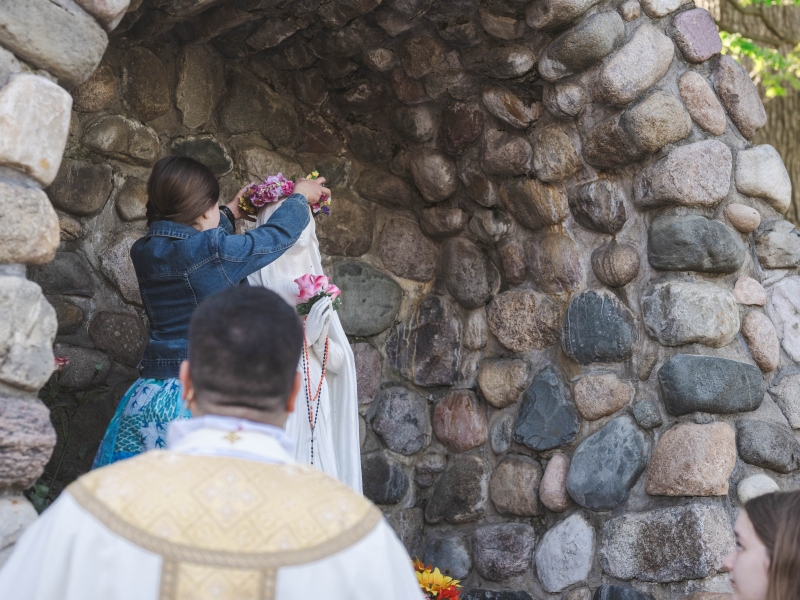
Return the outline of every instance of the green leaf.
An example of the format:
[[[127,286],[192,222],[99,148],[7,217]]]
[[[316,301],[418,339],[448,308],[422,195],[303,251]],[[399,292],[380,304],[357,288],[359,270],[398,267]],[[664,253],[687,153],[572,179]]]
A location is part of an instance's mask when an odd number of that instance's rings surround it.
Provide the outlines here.
[[[749,74],[756,84],[761,85],[767,98],[772,98],[786,95],[788,88],[800,90],[800,44],[785,55],[776,49],[763,46],[740,34],[721,31],[720,36],[723,43],[723,53],[730,55],[749,69]],[[787,5],[800,5],[800,0],[792,0]],[[778,6],[778,2],[769,1],[760,3]]]

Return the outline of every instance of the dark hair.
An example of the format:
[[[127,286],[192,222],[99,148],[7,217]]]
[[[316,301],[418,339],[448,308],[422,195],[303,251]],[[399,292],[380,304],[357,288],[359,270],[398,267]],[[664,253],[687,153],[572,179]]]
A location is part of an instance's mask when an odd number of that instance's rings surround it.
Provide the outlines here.
[[[209,168],[196,160],[181,156],[168,156],[158,160],[154,166],[148,182],[148,198],[146,209],[148,225],[155,221],[168,220],[189,225],[193,225],[201,215],[218,202],[219,196],[219,183]]]
[[[766,600],[794,600],[800,597],[800,491],[778,492],[759,496],[748,501],[744,507],[758,537],[768,550],[770,557],[769,577]]]
[[[194,312],[189,329],[189,351],[190,373],[198,402],[214,405],[234,406],[269,412],[282,411],[292,388],[303,342],[303,327],[295,310],[274,292],[258,287],[240,286],[227,289],[204,300]]]

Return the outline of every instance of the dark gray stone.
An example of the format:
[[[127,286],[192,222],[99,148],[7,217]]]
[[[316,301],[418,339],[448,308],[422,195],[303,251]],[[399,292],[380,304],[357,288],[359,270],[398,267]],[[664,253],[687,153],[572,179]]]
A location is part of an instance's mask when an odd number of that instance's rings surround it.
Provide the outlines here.
[[[210,135],[193,135],[173,140],[170,147],[173,154],[190,157],[205,165],[218,177],[229,173],[233,166],[232,160],[221,143]],[[286,174],[287,177],[300,174]]]
[[[754,419],[739,419],[736,424],[737,428],[736,442],[739,455],[743,461],[764,468],[783,473],[788,473],[797,469],[800,465],[800,445],[795,438],[791,430],[774,424]]]
[[[631,358],[638,335],[633,315],[627,307],[612,294],[590,290],[579,295],[570,303],[565,316],[561,340],[565,353],[581,364],[621,362]]]
[[[460,596],[461,600],[534,600],[527,592],[521,591],[499,591],[480,589],[473,589]]]
[[[363,493],[366,497],[377,504],[395,504],[400,501],[408,489],[409,481],[400,463],[383,452],[377,452],[362,456]]]
[[[416,195],[413,187],[408,181],[390,173],[374,169],[363,171],[355,185],[355,188],[359,195],[367,200],[392,209],[405,208],[412,208]]]
[[[390,450],[406,455],[414,454],[426,446],[430,440],[430,427],[427,401],[415,392],[399,386],[382,389],[379,394],[371,420],[373,429],[381,438]]]
[[[474,522],[484,515],[488,497],[490,467],[482,457],[475,454],[456,457],[441,477],[434,488],[432,496],[426,507],[425,516],[428,522],[434,524],[444,521],[455,524]]]
[[[483,132],[485,121],[485,114],[476,106],[463,103],[451,103],[442,112],[442,129],[441,142],[445,150],[452,155],[460,154]]]
[[[422,208],[422,216],[420,222],[421,228],[424,233],[433,237],[448,237],[454,235],[463,230],[469,219],[469,213],[465,211],[457,206],[440,205]]]
[[[442,573],[459,580],[465,579],[472,569],[472,560],[466,543],[463,538],[456,536],[429,540],[426,545],[424,555],[424,564],[438,567]]]
[[[462,55],[462,61],[467,68],[479,74],[486,75],[496,79],[509,79],[519,77],[532,70],[536,64],[536,56],[533,50],[527,45],[507,44],[508,45],[486,47],[482,46],[465,51]]]
[[[443,471],[447,464],[447,459],[446,455],[433,453],[422,456],[418,461],[415,467],[415,481],[420,488],[428,488],[435,482],[437,475]]]
[[[398,314],[403,293],[399,285],[389,277],[365,263],[348,261],[338,263],[334,268],[332,280],[342,291],[342,306],[338,312],[343,328],[348,335],[368,337],[384,331],[393,324]]]
[[[47,190],[50,199],[55,207],[73,215],[84,216],[96,215],[105,205],[113,188],[112,169],[108,164],[96,164],[68,159],[64,159],[54,180]]]
[[[465,308],[474,309],[487,305],[500,289],[500,275],[497,269],[486,254],[472,242],[464,238],[450,238],[443,246],[440,261],[440,268],[447,291]]]
[[[535,541],[535,533],[532,526],[522,523],[505,523],[480,527],[475,531],[473,539],[473,550],[476,569],[481,576],[490,581],[503,581],[526,572],[530,568]]]
[[[416,507],[411,507],[399,510],[388,516],[387,521],[403,544],[409,556],[418,556],[424,528],[424,522],[423,509]]]
[[[650,226],[648,236],[648,258],[652,268],[669,271],[697,271],[711,273],[732,273],[740,269],[746,257],[746,250],[738,234],[719,221],[713,220],[697,215],[682,216],[661,216],[654,219]]]
[[[405,137],[409,138],[414,141],[421,142],[429,141],[433,137],[437,130],[437,122],[435,114],[429,106],[402,106],[396,110],[392,115],[392,121],[394,125],[400,132]]]
[[[141,321],[137,316],[126,313],[116,313],[105,311],[100,311],[93,317],[88,329],[89,333],[96,348],[108,352],[116,360],[130,367],[136,367],[141,359],[147,342],[147,333]]]
[[[490,429],[489,440],[493,451],[497,454],[502,454],[510,449],[513,438],[516,408],[512,407],[497,414],[490,425]]]
[[[418,385],[428,386],[452,385],[457,381],[459,365],[462,327],[460,318],[449,300],[443,296],[428,295],[422,299],[412,317],[407,323],[400,323],[393,330],[386,343],[387,357],[391,366]]]
[[[598,587],[595,591],[592,600],[649,600],[648,596],[631,587],[619,585],[613,585],[605,584]]]
[[[604,511],[614,509],[627,501],[631,490],[647,465],[647,459],[649,452],[649,443],[645,435],[629,416],[622,416],[613,420],[581,443],[573,455],[567,478],[567,490],[574,501],[585,508]]]
[[[127,50],[122,60],[123,76],[123,94],[128,104],[139,118],[143,121],[150,121],[164,114],[170,109],[171,99],[168,76],[163,64],[159,58],[149,50],[140,46],[134,46]]]
[[[112,361],[106,353],[82,347],[57,343],[53,351],[55,356],[69,358],[69,364],[65,368],[59,381],[59,385],[68,390],[83,390],[105,383],[111,369]]]
[[[663,422],[659,409],[655,400],[648,398],[636,403],[633,408],[633,416],[639,426],[645,429],[650,429],[660,427]]]
[[[438,247],[422,233],[418,224],[411,219],[399,217],[388,220],[385,224],[381,233],[379,251],[380,257],[383,264],[388,270],[399,277],[423,282],[431,280],[435,273],[438,256]],[[342,225],[348,228],[347,222]]]
[[[766,388],[761,372],[757,366],[741,362],[716,357],[679,354],[674,356],[659,369],[658,376],[664,404],[668,413],[674,416],[679,416],[696,412],[705,412],[721,414],[730,414],[756,410],[762,403]]]
[[[316,232],[319,240],[321,252],[328,256],[345,256],[356,257],[368,252],[372,244],[374,224],[370,211],[353,201],[348,193],[337,194],[336,203],[336,210],[316,223]]]
[[[84,317],[84,311],[78,306],[72,303],[57,297],[49,297],[47,300],[56,312],[56,316],[58,323],[57,335],[68,335],[76,332],[83,323]]]
[[[613,235],[619,232],[623,227],[627,219],[625,208],[623,191],[616,185],[608,180],[603,179],[580,186],[577,194],[569,198],[569,207],[576,221],[585,228],[590,230]]]
[[[579,419],[575,408],[571,401],[569,387],[554,367],[547,367],[536,376],[525,394],[521,404],[514,428],[514,440],[538,451],[548,450],[562,446],[572,441],[578,433]]]
[[[89,264],[83,256],[73,252],[57,252],[54,261],[45,264],[29,268],[28,277],[42,288],[42,292],[47,295],[59,294],[92,297],[96,291]]]
[[[360,125],[354,125],[348,129],[348,145],[358,159],[375,163],[384,163],[389,161],[392,157],[392,152],[393,148],[391,139],[385,131],[373,129]]]

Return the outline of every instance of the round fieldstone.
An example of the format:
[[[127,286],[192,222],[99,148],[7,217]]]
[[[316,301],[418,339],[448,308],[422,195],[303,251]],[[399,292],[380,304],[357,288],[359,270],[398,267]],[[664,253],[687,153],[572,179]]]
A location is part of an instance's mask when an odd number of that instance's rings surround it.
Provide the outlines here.
[[[365,263],[348,261],[334,265],[332,281],[342,290],[343,302],[338,314],[345,332],[349,335],[364,337],[376,335],[389,328],[394,322],[399,311],[403,293],[399,285],[389,277]]]
[[[527,174],[531,170],[533,153],[530,143],[521,135],[492,129],[485,132],[482,159],[483,168],[487,173],[495,175],[511,176]]]
[[[575,219],[580,225],[589,230],[613,235],[621,231],[627,219],[624,201],[624,194],[621,188],[608,180],[603,179],[580,186],[577,194],[569,198],[569,206]]]
[[[391,96],[383,87],[366,86],[362,84],[349,91],[342,97],[341,102],[346,111],[358,114],[369,114],[378,110],[380,104],[388,102]],[[427,102],[431,100],[423,81],[410,78],[402,68],[396,68],[390,73],[391,88],[398,100],[403,103],[413,105]]]
[[[469,228],[471,232],[475,234],[478,239],[488,244],[495,244],[507,235],[513,227],[512,221],[504,211],[498,210],[479,208],[473,214],[469,222]]]
[[[73,104],[73,109],[80,112],[97,112],[106,108],[117,98],[117,79],[113,69],[108,63],[102,63],[83,84],[72,90]]]
[[[800,234],[791,222],[779,219],[763,221],[754,234],[754,239],[756,251],[760,265],[765,269],[774,269],[793,268],[800,265]]]
[[[453,385],[458,377],[462,328],[460,318],[451,302],[443,296],[428,295],[423,298],[408,321],[397,325],[392,331],[386,343],[386,353],[391,366],[417,385],[428,386]],[[343,289],[343,296],[348,292]]]
[[[583,149],[582,147],[584,157],[589,164],[603,169],[620,167],[638,161],[644,157],[645,153],[635,144],[631,135],[622,124],[622,113],[611,116],[584,134]]]
[[[114,235],[106,248],[100,255],[100,267],[104,275],[109,278],[119,291],[123,299],[130,304],[143,305],[138,284],[138,280],[130,256],[131,246],[142,237],[142,232],[134,230],[127,230]]]
[[[96,348],[107,352],[116,360],[130,367],[136,367],[141,359],[147,342],[147,333],[140,320],[137,316],[126,313],[117,313],[102,311],[96,314],[89,325],[88,331]]]
[[[691,118],[681,102],[673,95],[664,91],[658,90],[649,95],[635,106],[624,113],[621,122],[627,129],[637,147],[644,153],[653,153],[668,144],[677,142],[687,137],[691,130]]]
[[[737,495],[739,500],[742,505],[746,504],[751,499],[763,495],[780,491],[778,484],[771,478],[767,475],[763,474],[755,474],[740,481],[737,487]]]
[[[773,146],[765,144],[745,150],[740,150],[736,157],[735,182],[736,188],[742,194],[762,198],[779,213],[785,213],[791,205],[792,199],[792,183],[788,173],[779,153]]]
[[[540,131],[533,146],[533,169],[539,179],[545,182],[558,182],[575,174],[580,168],[581,164],[578,155],[567,134],[557,125],[551,125]]]
[[[104,384],[111,369],[111,360],[106,353],[81,347],[58,343],[53,350],[54,356],[69,358],[69,364],[64,369],[58,384],[68,390],[85,390],[91,386]]]
[[[525,103],[521,98],[506,88],[494,85],[489,85],[482,90],[482,101],[487,110],[494,116],[515,128],[520,129],[526,128],[541,116],[541,105],[533,105]]]
[[[632,413],[634,418],[639,426],[645,429],[651,429],[662,426],[663,421],[657,403],[654,399],[646,398],[636,403],[633,407]]]
[[[500,288],[500,275],[496,268],[487,255],[471,241],[461,237],[448,239],[443,245],[440,261],[440,266],[445,286],[448,292],[464,307],[470,309],[476,309],[488,304]]]
[[[115,198],[115,207],[120,218],[124,221],[135,221],[147,219],[146,204],[148,200],[147,181],[132,177],[125,180],[125,182]]]
[[[403,106],[398,108],[392,115],[392,120],[395,127],[405,137],[418,142],[425,142],[431,140],[435,134],[438,128],[437,116],[429,106],[423,105],[421,106]]]
[[[445,97],[449,97],[456,100],[466,100],[472,98],[477,91],[479,86],[478,79],[471,74],[461,69],[446,69],[435,71],[427,75],[424,80],[424,90],[429,97],[435,99]]]
[[[433,489],[432,496],[425,509],[425,518],[431,525],[446,521],[453,524],[461,524],[476,521],[484,515],[488,496],[490,469],[484,458],[474,454],[454,458]]]
[[[571,119],[578,116],[583,110],[590,99],[586,90],[580,85],[571,81],[570,83],[558,83],[545,85],[543,93],[543,103],[545,108],[555,117],[563,119]]]
[[[746,139],[752,139],[756,132],[766,124],[767,118],[758,90],[745,69],[729,55],[721,55],[714,68],[712,77],[717,93],[739,131]]]
[[[601,282],[610,287],[623,287],[632,281],[638,274],[640,267],[640,260],[636,248],[629,244],[620,244],[616,240],[612,241],[594,250],[591,256],[591,263],[594,274]]]
[[[579,288],[584,277],[584,273],[577,246],[573,239],[564,233],[545,232],[539,234],[527,242],[525,247],[529,270],[535,282],[540,290],[549,294],[560,294],[573,291]]]
[[[212,46],[204,44],[189,44],[184,46],[178,59],[177,70],[177,84],[175,94],[176,106],[181,115],[181,124],[191,128],[199,127],[205,124],[210,118],[224,86],[225,73],[222,56]]]
[[[746,251],[740,237],[722,223],[697,215],[682,216],[660,216],[653,220],[648,231],[648,258],[652,268],[669,271],[695,271],[711,273],[732,273],[740,269],[746,257]]]
[[[108,157],[143,166],[152,166],[158,158],[160,153],[160,146],[158,136],[153,129],[126,117],[119,115],[105,115],[88,127],[83,137],[83,143],[85,147]]]
[[[395,504],[400,501],[408,489],[409,481],[400,463],[382,451],[362,456],[361,464],[362,468],[363,486],[364,495],[373,502],[380,505]]]
[[[559,224],[569,216],[569,204],[567,196],[562,186],[547,184],[532,178],[517,178],[503,181],[499,194],[505,208],[514,216],[521,225],[533,231],[538,231],[550,225]]]
[[[412,155],[410,162],[410,169],[412,177],[423,198],[429,203],[437,203],[446,199],[454,193],[458,186],[458,179],[456,165],[453,160],[443,153],[428,149],[421,149]]]
[[[633,314],[616,297],[609,293],[590,290],[575,297],[567,309],[561,336],[562,347],[567,355],[583,365],[595,362],[609,363],[627,361],[633,355],[633,348],[638,339],[638,335]]]
[[[556,30],[576,20],[598,3],[598,0],[543,0],[542,2],[527,4],[525,12],[526,22],[532,29],[549,31]]]
[[[170,147],[173,154],[189,157],[205,165],[218,177],[222,176],[230,172],[233,167],[233,162],[223,146],[217,139],[210,135],[199,135],[178,138],[172,141]],[[286,176],[299,175],[299,174],[288,174]]]
[[[500,514],[515,516],[535,516],[541,513],[537,496],[540,482],[542,478],[542,470],[539,464],[531,458],[520,455],[511,455],[503,459],[494,469],[490,482],[490,497],[496,509]]]
[[[16,264],[37,265],[49,262],[55,257],[60,241],[61,221],[47,196],[42,190],[30,187],[21,187],[0,182],[0,202],[7,213],[17,215],[15,219],[6,219],[0,222],[0,264]]]
[[[96,164],[68,159],[64,159],[55,179],[48,189],[48,195],[55,207],[74,215],[83,216],[90,216],[96,214],[105,206],[113,187],[112,170],[108,164]]]
[[[423,208],[420,224],[423,232],[428,235],[434,237],[448,237],[456,234],[463,230],[469,220],[469,213],[458,207],[443,205],[442,204]]]
[[[399,57],[407,74],[414,79],[422,78],[444,59],[445,46],[438,38],[423,36],[413,36],[405,39],[399,47]]]
[[[45,264],[29,268],[28,277],[42,288],[42,292],[47,295],[54,295],[58,294],[91,297],[95,294],[95,286],[90,266],[83,256],[74,252],[57,252],[53,261]]]
[[[432,539],[427,542],[424,553],[424,564],[437,566],[442,573],[459,580],[465,579],[472,569],[472,561],[468,547],[464,539],[458,536],[436,539]]]
[[[619,379],[616,375],[609,373],[603,374],[587,375],[579,379],[574,386],[574,400],[579,413],[587,420],[593,421],[614,413],[630,403],[633,398],[634,392],[633,386],[629,383]]]
[[[355,189],[361,197],[367,200],[392,209],[403,208],[409,208],[414,204],[415,194],[413,187],[406,180],[384,171],[373,169],[366,169],[360,176],[355,185]]]
[[[516,408],[510,408],[496,414],[491,421],[489,439],[492,450],[497,454],[502,454],[510,449],[513,439],[513,431],[516,412]]]
[[[497,79],[514,79],[522,76],[531,71],[536,65],[536,54],[528,45],[518,44],[507,44],[488,47],[480,47],[464,51],[462,55],[462,61],[468,69],[477,73]]]
[[[713,496],[728,495],[728,481],[733,471],[736,461],[735,435],[733,429],[726,423],[717,422],[705,425],[690,423],[681,423],[666,431],[660,439],[653,453],[647,475],[646,492],[651,495],[668,496]]]
[[[649,600],[648,596],[632,587],[617,585],[604,584],[596,588],[591,600]]]
[[[573,455],[567,479],[567,490],[574,501],[585,508],[602,511],[612,510],[626,502],[635,483],[647,465],[647,457],[649,453],[649,443],[645,435],[629,416],[622,416],[613,420],[581,443]]]
[[[526,361],[518,359],[484,359],[481,363],[478,373],[478,384],[485,399],[493,406],[497,408],[504,408],[516,402],[529,384],[531,373],[531,365]]]
[[[399,386],[382,389],[379,394],[371,416],[372,429],[378,434],[386,446],[394,452],[406,455],[414,454],[424,448],[430,442],[430,428],[427,401],[415,392]]]
[[[743,233],[749,233],[758,229],[761,222],[761,217],[757,210],[743,204],[733,203],[725,207],[725,215],[734,227],[739,231]]]
[[[410,556],[418,556],[422,538],[424,526],[424,521],[423,510],[418,507],[410,507],[401,509],[387,516],[386,521],[392,528]]]
[[[380,388],[381,374],[381,365],[379,352],[369,344],[361,342],[351,345],[355,362],[358,399],[359,405],[368,404],[374,400]]]
[[[0,487],[5,490],[23,490],[33,485],[42,473],[51,456],[56,443],[56,434],[50,421],[49,409],[42,402],[3,397],[0,403],[0,438],[3,442],[3,451],[0,455]],[[2,535],[7,533],[8,521],[4,519]],[[5,519],[10,515],[0,513]]]
[[[712,16],[706,9],[696,8],[679,13],[673,20],[674,39],[678,47],[687,61],[693,63],[702,63],[722,51],[722,44],[716,24]]]
[[[526,27],[525,21],[501,15],[494,14],[486,10],[479,10],[481,24],[485,31],[494,37],[504,40],[511,40],[519,38],[525,33]]]
[[[260,146],[252,146],[243,149],[237,152],[238,161],[246,177],[252,180],[259,179],[263,180],[270,175],[280,172],[288,175],[294,173],[301,172],[301,167],[294,161],[278,153],[267,150]]]
[[[49,297],[48,301],[55,311],[58,324],[58,328],[57,335],[68,335],[76,332],[83,323],[84,317],[84,311],[78,306],[73,303],[57,297]]]
[[[778,375],[771,383],[770,393],[783,413],[790,425],[794,429],[800,429],[800,373],[793,367],[788,367],[780,371]]]
[[[390,160],[393,154],[393,148],[391,139],[386,131],[373,129],[360,125],[355,125],[347,129],[348,145],[357,158],[364,161],[375,163],[384,163]]]
[[[765,314],[755,311],[750,311],[742,321],[741,332],[751,352],[753,359],[763,372],[770,372],[778,368],[780,357],[780,345],[775,328],[770,319]]]
[[[641,6],[638,0],[625,0],[618,8],[621,15],[626,22],[629,22],[638,19],[641,15]]]
[[[684,104],[692,119],[704,130],[714,135],[722,135],[726,129],[727,123],[726,113],[713,91],[702,75],[694,71],[687,71],[679,78],[679,92]]]
[[[61,241],[73,241],[82,237],[84,232],[83,227],[80,221],[64,214],[58,214],[58,221]]]
[[[679,416],[696,412],[723,414],[731,414],[756,410],[762,403],[766,390],[761,371],[754,365],[717,357],[680,354],[674,356],[659,369],[658,378],[665,407],[668,413],[674,416]]]
[[[551,42],[539,59],[538,70],[542,77],[548,81],[555,81],[585,70],[594,65],[613,52],[622,40],[624,33],[624,24],[622,18],[613,10],[592,15]]]
[[[503,524],[483,526],[476,529],[473,539],[473,548],[475,568],[482,577],[490,581],[503,581],[515,576],[523,574],[530,568],[535,541],[535,531],[531,525],[520,523],[503,523]]]
[[[782,473],[788,473],[797,469],[800,464],[800,445],[790,429],[760,420],[739,418],[736,424],[736,442],[739,456],[743,461],[756,466]]]
[[[437,475],[444,471],[447,465],[447,459],[446,455],[433,453],[422,456],[417,462],[415,466],[415,482],[422,488],[428,488],[435,482]]]
[[[352,200],[347,193],[336,195],[336,210],[332,211],[330,215],[316,221],[316,233],[319,240],[321,252],[329,256],[336,255],[340,256],[357,257],[368,252],[372,244],[373,230],[374,225],[372,216],[370,212]]]
[[[488,176],[483,168],[481,160],[483,152],[481,144],[473,144],[459,157],[458,166],[459,177],[469,197],[479,204],[485,207],[493,207],[499,203],[499,196],[498,187],[494,179]]]
[[[500,248],[500,255],[502,263],[503,272],[508,283],[512,285],[522,283],[527,278],[527,261],[523,247],[515,239],[504,245]]]
[[[485,122],[485,116],[478,106],[462,103],[454,103],[445,107],[442,112],[442,132],[441,141],[446,151],[454,155],[459,154],[465,150],[467,146],[480,136],[483,131]]]
[[[539,488],[539,496],[542,503],[546,508],[553,512],[560,513],[567,509],[570,503],[570,498],[566,488],[566,482],[570,464],[570,460],[568,456],[560,452],[556,452],[549,460],[545,469]]]
[[[377,72],[384,72],[389,71],[396,67],[398,62],[397,56],[391,49],[385,48],[375,48],[373,49],[364,50],[361,56],[364,63],[368,68]]]
[[[435,407],[433,421],[433,428],[438,440],[452,452],[459,453],[485,444],[487,440],[487,428],[485,411],[475,394],[468,390],[457,390],[446,395]]]
[[[572,585],[587,579],[594,559],[596,536],[594,529],[582,514],[576,513],[557,524],[545,533],[537,547],[535,555],[537,574],[545,590],[551,593],[559,592]]]
[[[635,31],[631,39],[604,63],[594,89],[594,98],[600,102],[617,106],[624,106],[639,97],[665,75],[672,61],[674,53],[674,46],[671,40],[650,23],[643,23]]]
[[[514,440],[534,450],[541,451],[548,450],[568,444],[576,437],[579,426],[579,418],[570,398],[569,388],[562,376],[554,367],[549,366],[537,374],[521,402],[514,429]]]
[[[767,302],[767,294],[763,287],[759,282],[745,275],[741,275],[737,280],[733,292],[734,297],[739,304],[759,306],[764,306]]]
[[[135,46],[128,49],[123,58],[123,94],[126,101],[141,120],[150,121],[164,114],[170,109],[171,101],[168,76],[163,64],[150,50],[140,46]]]
[[[774,324],[783,349],[795,362],[800,361],[800,307],[800,278],[791,275],[780,280],[771,287],[769,300],[766,306],[767,313]]]
[[[740,327],[739,311],[736,302],[731,293],[710,282],[667,281],[649,286],[644,292],[641,299],[641,306],[644,323],[649,335],[665,346],[678,346],[687,344],[698,343],[717,348],[727,346],[736,336]]]
[[[547,297],[529,290],[511,290],[497,295],[490,305],[488,317],[490,330],[503,346],[515,352],[528,352],[532,350],[542,350],[552,345],[557,341],[562,319],[562,309]]]

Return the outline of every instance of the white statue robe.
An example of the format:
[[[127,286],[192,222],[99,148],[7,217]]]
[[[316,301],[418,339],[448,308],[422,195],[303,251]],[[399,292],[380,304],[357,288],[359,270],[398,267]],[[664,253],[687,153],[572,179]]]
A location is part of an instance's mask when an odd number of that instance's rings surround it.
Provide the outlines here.
[[[307,466],[296,464],[291,455],[291,441],[279,428],[226,417],[208,416],[170,424],[170,450],[155,450],[89,473],[70,486],[23,534],[0,574],[0,598],[7,600],[304,600],[323,597],[327,600],[422,600],[407,552],[375,506],[345,486]]]
[[[314,466],[345,483],[357,492],[362,493],[362,478],[360,456],[359,420],[354,356],[338,316],[334,310],[329,330],[329,354],[326,376],[321,389],[314,433]],[[279,258],[248,278],[250,285],[265,287],[276,292],[294,307],[295,296],[289,292],[291,282],[305,274],[324,275],[314,219],[312,219],[296,243]],[[311,455],[312,436],[307,403],[307,383],[304,377],[303,387],[297,399],[296,409],[286,422],[286,432],[295,442],[295,459],[301,463],[312,464]],[[322,371],[322,358],[313,347],[309,346],[309,361],[312,397],[318,386]],[[262,209],[258,216],[258,225],[264,224],[279,206],[279,202]],[[302,358],[297,370],[303,374]]]

